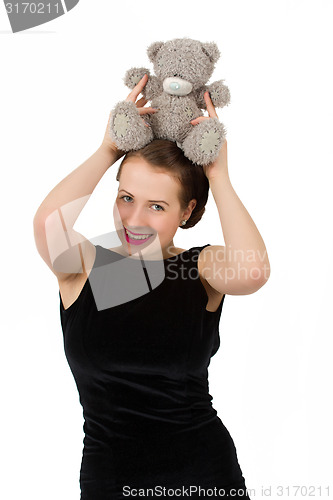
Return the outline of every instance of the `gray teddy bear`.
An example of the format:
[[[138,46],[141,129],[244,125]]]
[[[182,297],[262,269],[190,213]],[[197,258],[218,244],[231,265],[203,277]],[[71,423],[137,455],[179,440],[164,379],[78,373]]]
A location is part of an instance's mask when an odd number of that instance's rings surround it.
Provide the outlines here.
[[[110,136],[119,149],[125,152],[141,149],[154,139],[167,139],[175,142],[183,151],[185,156],[195,163],[201,165],[207,165],[215,160],[225,139],[226,131],[222,123],[216,118],[205,120],[196,125],[192,125],[190,121],[204,114],[202,110],[206,109],[204,94],[208,90],[214,106],[221,108],[230,103],[230,93],[228,87],[224,85],[222,80],[206,85],[213,72],[215,63],[220,57],[219,49],[214,42],[206,43],[186,38],[181,38],[163,42],[154,42],[147,49],[148,56],[153,65],[156,76],[151,76],[149,70],[145,68],[132,68],[126,72],[124,82],[132,90],[146,72],[149,78],[142,92],[143,97],[151,102],[151,106],[159,109],[153,115],[145,115],[145,120],[150,127],[145,126],[135,104],[130,101],[120,101],[111,113],[110,128]]]

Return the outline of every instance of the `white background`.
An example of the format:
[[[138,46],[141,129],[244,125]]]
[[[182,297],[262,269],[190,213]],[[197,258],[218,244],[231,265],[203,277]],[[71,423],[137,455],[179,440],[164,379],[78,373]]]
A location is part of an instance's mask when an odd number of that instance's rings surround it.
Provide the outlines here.
[[[253,219],[266,243],[272,271],[267,284],[253,295],[226,296],[220,323],[221,348],[211,361],[209,372],[213,404],[234,440],[247,487],[256,489],[252,498],[263,498],[260,488],[271,488],[270,498],[327,498],[327,485],[333,490],[331,471],[332,459],[332,326],[331,315],[332,289],[332,144],[333,122],[332,89],[333,5],[331,1],[313,0],[179,2],[82,0],[72,11],[56,20],[24,32],[12,34],[4,7],[0,5],[1,78],[0,95],[2,263],[1,366],[1,468],[0,497],[6,500],[30,497],[36,500],[79,500],[79,473],[83,441],[83,417],[76,386],[63,351],[57,280],[37,252],[33,236],[33,217],[40,203],[55,185],[89,157],[101,143],[110,110],[129,93],[122,80],[126,70],[134,65],[152,68],[145,51],[150,43],[184,36],[217,43],[222,55],[210,81],[223,78],[231,91],[231,105],[217,112],[227,129],[229,174],[234,188]],[[75,226],[89,238],[114,230],[112,207],[117,186],[115,164],[100,181]],[[175,245],[182,248],[207,244],[224,244],[217,209],[211,194],[204,217],[194,229],[176,232]],[[285,488],[283,495],[277,496],[278,484]],[[293,489],[294,485],[304,486],[302,494]],[[315,496],[310,496],[310,485],[317,487]]]

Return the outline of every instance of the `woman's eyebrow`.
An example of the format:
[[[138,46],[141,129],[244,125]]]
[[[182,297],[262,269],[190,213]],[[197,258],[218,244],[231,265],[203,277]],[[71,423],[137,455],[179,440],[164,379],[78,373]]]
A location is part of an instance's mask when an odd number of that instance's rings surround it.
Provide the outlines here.
[[[169,206],[170,206],[166,201],[162,200],[147,200],[150,202],[162,202]],[[133,195],[127,191],[123,189],[122,189],[117,192],[119,192],[123,191],[127,193],[132,197],[134,198],[134,195]]]

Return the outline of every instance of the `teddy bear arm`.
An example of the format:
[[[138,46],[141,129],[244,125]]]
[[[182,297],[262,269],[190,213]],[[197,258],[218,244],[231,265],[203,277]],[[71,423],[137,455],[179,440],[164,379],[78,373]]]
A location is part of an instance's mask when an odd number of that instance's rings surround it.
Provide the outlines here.
[[[205,85],[195,91],[194,94],[197,106],[201,109],[205,110],[206,108],[206,104],[204,98],[204,94],[208,89],[209,88]]]
[[[125,85],[131,89],[133,89],[139,82],[143,77],[146,73],[147,74],[149,78],[150,74],[149,69],[143,68],[144,67],[140,68],[132,68],[128,70],[127,71],[125,75],[124,80]]]
[[[163,86],[161,81],[158,77],[154,76],[150,76],[148,81],[143,90],[142,95],[148,100],[150,100],[162,94],[163,90]]]
[[[220,80],[215,82],[214,82],[208,86],[207,90],[209,91],[210,97],[214,106],[216,107],[220,107],[221,108],[229,104],[230,100],[230,93],[229,88],[225,85],[223,84],[224,80]]]

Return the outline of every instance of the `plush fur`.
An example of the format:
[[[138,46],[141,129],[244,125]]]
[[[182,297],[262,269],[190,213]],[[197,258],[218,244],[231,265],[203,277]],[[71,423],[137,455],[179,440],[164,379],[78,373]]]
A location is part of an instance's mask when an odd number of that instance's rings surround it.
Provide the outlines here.
[[[222,80],[206,85],[213,72],[215,64],[221,55],[215,42],[206,43],[186,38],[181,38],[163,42],[155,42],[148,47],[147,52],[149,59],[153,64],[155,75],[151,75],[148,68],[132,68],[127,71],[124,80],[126,85],[132,90],[146,72],[149,78],[142,94],[158,111],[150,115],[144,115],[144,119],[151,127],[146,127],[134,103],[125,101],[118,103],[112,112],[110,123],[110,134],[117,147],[125,152],[140,149],[156,138],[165,139],[175,141],[189,159],[194,163],[205,166],[215,160],[224,141],[226,133],[225,126],[216,118],[206,120],[196,125],[192,125],[190,121],[204,114],[202,110],[206,109],[204,98],[204,92],[208,90],[212,101],[215,107],[222,108],[230,103],[230,93],[228,87],[224,85]]]

